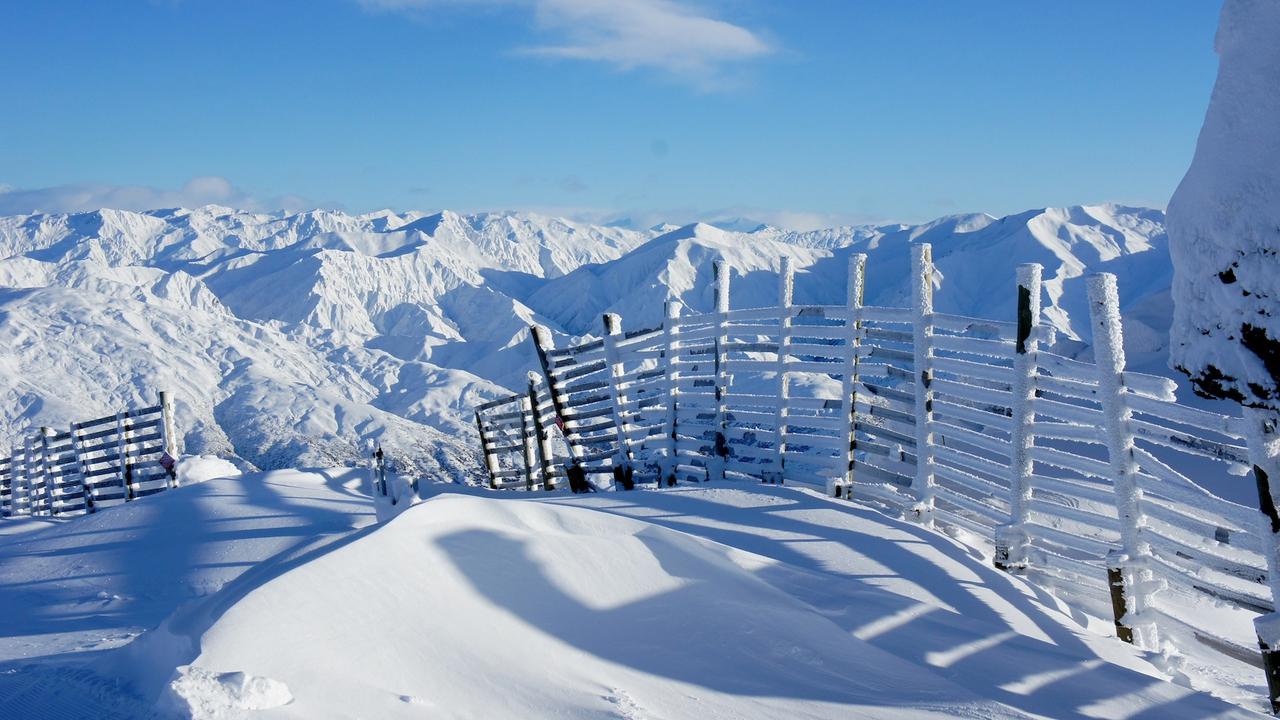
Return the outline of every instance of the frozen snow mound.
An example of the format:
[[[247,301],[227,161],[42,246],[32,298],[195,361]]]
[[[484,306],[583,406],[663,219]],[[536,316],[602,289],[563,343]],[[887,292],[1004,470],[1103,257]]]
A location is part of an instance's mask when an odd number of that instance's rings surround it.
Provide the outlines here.
[[[1021,716],[848,634],[811,608],[765,583],[742,566],[764,560],[647,523],[572,507],[445,494],[414,507],[383,527],[257,588],[227,610],[199,639],[200,654],[172,685],[171,694],[197,709],[227,704],[225,683],[210,681],[232,671],[270,678],[287,688],[294,701],[273,711],[284,717],[417,717],[425,709],[450,717],[734,717],[789,718]]]
[[[1219,72],[1191,166],[1169,204],[1168,221],[1175,274],[1173,286],[1174,318],[1170,364],[1188,374],[1199,391],[1209,396],[1231,398],[1246,405],[1280,411],[1280,110],[1280,4],[1263,0],[1226,0],[1215,44],[1220,58]]]

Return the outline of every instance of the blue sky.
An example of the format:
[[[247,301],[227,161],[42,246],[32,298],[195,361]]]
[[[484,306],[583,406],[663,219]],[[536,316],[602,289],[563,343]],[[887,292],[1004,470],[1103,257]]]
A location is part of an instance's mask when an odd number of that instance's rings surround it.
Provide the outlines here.
[[[538,210],[600,220],[626,215],[640,222],[739,215],[802,227],[857,221],[916,221],[956,212],[1010,213],[1034,207],[1109,201],[1163,207],[1189,163],[1216,69],[1212,43],[1220,3],[1209,0],[1006,1],[700,0],[11,0],[0,4],[0,68],[5,100],[0,129],[0,211],[79,209],[97,204],[137,207],[215,202],[254,208],[334,206],[356,211],[375,209]]]

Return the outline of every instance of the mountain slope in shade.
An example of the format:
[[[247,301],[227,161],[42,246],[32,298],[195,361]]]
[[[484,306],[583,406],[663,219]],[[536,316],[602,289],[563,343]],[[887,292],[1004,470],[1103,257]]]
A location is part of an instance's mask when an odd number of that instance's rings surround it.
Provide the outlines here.
[[[627,329],[658,324],[668,297],[680,298],[693,312],[713,307],[713,261],[725,258],[733,268],[733,307],[775,304],[779,258],[790,256],[798,270],[796,302],[843,304],[849,254],[868,252],[868,303],[904,306],[909,300],[911,243],[932,242],[938,270],[937,308],[944,312],[1013,319],[1015,265],[1028,261],[1045,264],[1046,317],[1060,329],[1068,352],[1089,341],[1082,275],[1104,269],[1119,274],[1131,353],[1140,361],[1163,367],[1167,343],[1169,262],[1161,212],[1107,205],[1031,211],[999,219],[984,215],[956,215],[920,225],[853,226],[801,233],[766,227],[740,233],[704,224],[633,231],[534,215],[378,212],[358,215],[319,210],[291,215],[256,214],[216,207],[0,217],[0,367],[9,368],[0,387],[0,448],[33,424],[56,426],[150,400],[161,387],[174,390],[190,450],[231,454],[264,468],[356,457],[368,438],[380,439],[409,466],[446,466],[472,451],[470,407],[506,388],[520,389],[535,362],[526,331],[533,322],[549,326],[561,341],[599,332],[602,312],[619,312]]]

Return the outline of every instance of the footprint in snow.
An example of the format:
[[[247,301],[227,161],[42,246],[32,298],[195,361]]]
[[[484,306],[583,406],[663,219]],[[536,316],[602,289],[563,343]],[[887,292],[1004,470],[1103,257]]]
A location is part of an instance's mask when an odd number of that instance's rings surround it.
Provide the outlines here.
[[[614,706],[618,716],[622,720],[643,720],[642,708],[639,705],[625,690],[614,688],[609,695],[603,698]]]

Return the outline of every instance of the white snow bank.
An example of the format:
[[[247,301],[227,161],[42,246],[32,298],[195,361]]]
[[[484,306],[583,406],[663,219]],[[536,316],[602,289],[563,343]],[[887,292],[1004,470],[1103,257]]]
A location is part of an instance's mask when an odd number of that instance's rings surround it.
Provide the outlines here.
[[[219,673],[232,669],[284,681],[295,701],[272,712],[279,717],[420,717],[424,707],[440,717],[719,717],[790,718],[1020,716],[849,635],[811,608],[765,583],[732,559],[735,551],[638,521],[570,507],[445,495],[414,507],[392,523],[265,584],[230,607],[200,639],[200,654],[191,667]],[[207,702],[183,676],[174,690],[194,707]]]
[[[1270,0],[1226,0],[1215,45],[1220,58],[1219,72],[1191,167],[1170,202],[1167,222],[1175,271],[1173,291],[1175,306],[1170,365],[1184,369],[1202,392],[1218,397],[1232,397],[1247,405],[1280,410],[1280,230],[1280,41],[1280,4]]]
[[[210,595],[269,558],[285,559],[322,545],[374,520],[368,497],[360,493],[364,473],[350,468],[310,472],[288,470],[208,480],[72,520],[21,523],[36,528],[0,539],[0,661],[111,647],[127,643],[141,632],[157,625],[185,601]],[[6,520],[0,526],[6,529],[19,524]]]
[[[219,478],[231,478],[240,477],[242,473],[238,467],[229,461],[213,455],[202,455],[198,456],[184,456],[179,460],[176,470],[178,480],[180,485],[189,485]]]

